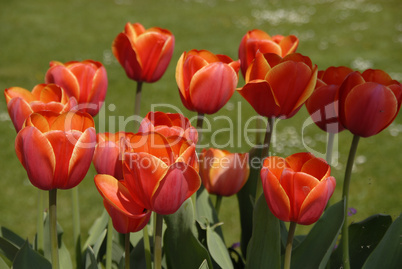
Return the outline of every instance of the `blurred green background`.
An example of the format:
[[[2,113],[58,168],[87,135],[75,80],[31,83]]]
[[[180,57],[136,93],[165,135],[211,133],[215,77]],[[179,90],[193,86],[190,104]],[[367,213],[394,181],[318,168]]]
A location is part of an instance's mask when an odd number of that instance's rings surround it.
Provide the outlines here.
[[[143,88],[141,113],[142,117],[156,105],[163,111],[173,111],[163,104],[173,105],[189,118],[195,117],[195,113],[187,111],[181,104],[175,80],[175,66],[182,52],[192,49],[205,49],[237,59],[237,51],[241,38],[248,30],[259,28],[271,34],[296,35],[300,40],[298,52],[308,56],[321,70],[331,66],[345,65],[360,71],[369,68],[383,69],[395,79],[402,81],[402,2],[398,0],[373,1],[353,0],[264,1],[260,0],[164,0],[152,1],[116,0],[50,0],[20,1],[0,0],[0,89],[18,86],[31,90],[35,84],[42,83],[50,60],[63,61],[91,59],[103,62],[108,72],[109,86],[102,115],[95,118],[97,126],[105,126],[104,131],[117,131],[118,122],[128,118],[133,113],[135,83],[127,78],[123,70],[111,54],[111,44],[119,32],[123,31],[126,22],[140,22],[147,28],[157,26],[171,30],[176,39],[175,51],[171,63],[162,79],[154,84],[145,84]],[[401,148],[402,118],[400,114],[393,124],[377,136],[360,140],[350,191],[350,206],[356,208],[357,212],[349,221],[358,221],[376,213],[390,214],[394,218],[401,213],[402,183],[402,159]],[[15,131],[7,113],[5,98],[0,98],[0,225],[10,228],[32,242],[36,227],[36,213],[37,191],[30,183],[14,152]],[[207,118],[213,130],[227,128],[219,134],[205,133],[203,142],[215,141],[217,145],[234,152],[244,152],[250,149],[247,139],[254,141],[254,134],[245,137],[242,131],[244,125],[256,112],[236,92],[227,105],[218,113]],[[272,154],[283,156],[306,150],[306,146],[324,155],[326,135],[313,124],[308,124],[309,117],[304,107],[294,118],[277,123],[276,135],[272,147]],[[93,182],[95,171],[92,166],[86,178],[79,186],[82,236],[85,241],[90,226],[103,210],[103,204]],[[223,198],[221,212],[224,234],[228,245],[238,241],[240,231],[236,198]],[[338,144],[334,150],[340,154],[333,171],[338,184],[331,202],[340,200],[345,164],[352,136],[345,130],[337,138]],[[71,201],[70,191],[58,191],[58,220],[65,229],[67,246],[72,250]],[[213,116],[229,116],[234,122],[232,127],[227,120]],[[128,122],[125,131],[131,131],[132,122]],[[239,88],[245,84],[240,76]],[[297,231],[302,232],[308,228],[299,227]],[[233,128],[235,132],[229,133],[228,128]]]

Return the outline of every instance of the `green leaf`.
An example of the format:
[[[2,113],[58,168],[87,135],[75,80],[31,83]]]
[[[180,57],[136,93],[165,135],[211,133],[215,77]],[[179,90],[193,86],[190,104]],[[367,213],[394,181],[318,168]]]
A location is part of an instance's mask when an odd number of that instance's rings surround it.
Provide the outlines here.
[[[13,268],[16,269],[50,269],[52,268],[51,264],[48,260],[38,253],[33,250],[29,245],[28,241],[25,242],[25,243],[18,252],[13,262]]]
[[[10,269],[10,268],[7,264],[0,255],[0,269]]]
[[[212,268],[211,264],[211,259],[207,251],[194,235],[192,230],[195,224],[193,208],[191,199],[187,199],[176,213],[164,216],[167,226],[164,236],[164,248],[166,256],[166,262],[169,268],[181,269],[198,268],[203,261],[207,259],[209,268]]]
[[[216,233],[214,229],[209,226],[208,226],[206,231],[207,235],[207,244],[210,254],[217,264],[222,268],[228,269],[233,268],[233,265],[227,249],[221,237]]]
[[[246,257],[247,251],[247,247],[250,239],[252,235],[253,223],[253,211],[256,195],[257,182],[260,180],[260,167],[253,164],[251,162],[256,160],[260,160],[261,152],[262,150],[259,148],[252,148],[249,153],[249,157],[250,171],[249,177],[246,183],[241,190],[237,194],[237,198],[239,207],[241,230],[241,238],[240,243],[243,256]]]
[[[105,240],[107,232],[106,228],[99,236],[98,239],[93,246],[93,250],[95,257],[101,258],[103,257],[99,257],[100,250]]]
[[[196,220],[201,224],[203,224],[206,226],[210,225],[212,226],[218,223],[219,223],[218,215],[217,214],[215,208],[212,203],[210,199],[208,191],[202,186],[201,186],[197,193],[196,207],[197,209],[197,216]],[[219,226],[216,231],[220,236],[223,241],[223,233],[221,227]]]
[[[378,214],[371,216],[361,222],[353,223],[349,226],[349,248],[350,264],[351,268],[361,268],[369,255],[375,248],[383,237],[389,227],[392,223],[392,218],[387,215]],[[337,268],[341,267],[343,263],[342,258],[342,239],[341,239],[338,247],[335,251],[331,257],[331,268]]]
[[[89,231],[89,236],[84,245],[83,249],[85,249],[89,246],[91,246],[95,245],[99,238],[99,237],[104,231],[107,227],[109,216],[105,208],[101,216],[95,220],[94,224],[91,227]]]
[[[209,269],[208,263],[207,260],[204,260],[200,266],[199,269]]]
[[[246,268],[252,269],[257,268],[274,268],[272,269],[280,268],[281,264],[280,256],[281,252],[280,226],[279,221],[270,211],[266,202],[264,195],[261,195],[257,201],[254,209],[253,222],[253,233],[247,249],[247,257]]]
[[[344,200],[342,200],[327,209],[324,214],[316,223],[304,240],[292,251],[291,264],[291,268],[295,269],[298,268],[325,268],[326,265],[334,248],[337,239],[342,227],[344,216]]]
[[[0,253],[6,258],[10,261],[13,261],[16,255],[19,250],[18,246],[17,246],[11,242],[2,237],[0,237]]]
[[[0,237],[2,237],[15,245],[19,248],[20,248],[24,245],[25,241],[24,239],[12,231],[5,227],[1,227],[0,230]]]
[[[85,267],[83,268],[88,269],[96,269],[100,268],[97,263],[97,260],[94,252],[90,245],[85,250],[84,255]]]
[[[392,224],[387,231],[378,245],[371,254],[363,265],[363,269],[380,268],[399,268],[402,264],[402,246],[401,242],[402,228],[402,213]]]

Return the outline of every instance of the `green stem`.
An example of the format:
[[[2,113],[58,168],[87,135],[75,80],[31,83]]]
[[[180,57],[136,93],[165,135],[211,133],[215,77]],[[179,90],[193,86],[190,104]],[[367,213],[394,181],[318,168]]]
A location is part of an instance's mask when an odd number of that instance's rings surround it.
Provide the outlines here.
[[[222,196],[221,195],[217,195],[216,198],[215,209],[218,216],[219,214],[220,208],[222,200]]]
[[[262,165],[265,158],[269,156],[269,152],[271,141],[275,119],[273,116],[272,118],[268,118],[267,126],[265,135],[264,142],[261,154],[261,165]],[[261,180],[258,180],[257,182],[256,193],[256,201],[260,195],[261,195],[263,191],[262,188],[262,184]]]
[[[50,234],[51,246],[52,268],[54,269],[58,269],[59,267],[58,245],[57,230],[57,189],[53,189],[49,191],[49,212],[50,228],[49,226]]]
[[[146,268],[148,269],[152,269],[152,261],[151,254],[150,241],[148,231],[148,225],[144,225],[146,226],[143,229],[143,233],[144,247],[146,264]]]
[[[290,269],[291,261],[292,245],[296,227],[297,223],[293,222],[290,222],[290,224],[288,234],[286,249],[285,256],[284,265],[284,269]]]
[[[201,142],[202,136],[202,132],[201,132],[204,120],[204,114],[202,113],[198,113],[197,122],[196,129],[197,127],[198,135],[198,141]]]
[[[107,229],[107,233],[106,250],[106,269],[111,269],[112,267],[112,256],[113,238],[113,224],[112,219],[113,218],[109,217]]]
[[[154,256],[154,268],[157,269],[161,269],[162,249],[162,235],[163,219],[163,215],[157,214],[156,215],[156,220],[155,237]]]
[[[125,236],[125,269],[130,269],[130,233],[126,233]]]
[[[135,117],[134,122],[135,126],[135,133],[138,129],[139,125],[139,121],[135,120],[137,119],[135,118],[140,116],[141,99],[141,95],[143,82],[137,82],[136,94],[135,99],[134,116]]]
[[[343,268],[348,269],[350,268],[349,257],[349,245],[348,222],[348,208],[349,192],[349,188],[351,177],[353,165],[357,149],[360,136],[354,135],[353,139],[349,153],[347,164],[345,171],[345,176],[343,186],[343,191],[342,196],[345,202],[344,215],[344,221],[342,229],[342,238],[343,260]]]
[[[331,167],[332,161],[333,144],[335,135],[334,133],[328,133],[327,147],[326,156],[326,161]]]
[[[257,117],[256,120],[256,131],[257,129],[256,136],[256,145],[259,145],[261,142],[261,133],[259,131],[262,125],[263,121],[261,117]]]
[[[36,237],[37,243],[37,251],[43,254],[44,246],[44,229],[43,220],[44,200],[44,191],[40,189],[38,189],[38,196],[37,215],[37,239]]]
[[[81,263],[81,245],[80,224],[79,203],[78,191],[78,187],[76,187],[71,190],[72,192],[72,204],[73,224],[73,231],[74,241],[76,253],[76,257],[77,269]]]

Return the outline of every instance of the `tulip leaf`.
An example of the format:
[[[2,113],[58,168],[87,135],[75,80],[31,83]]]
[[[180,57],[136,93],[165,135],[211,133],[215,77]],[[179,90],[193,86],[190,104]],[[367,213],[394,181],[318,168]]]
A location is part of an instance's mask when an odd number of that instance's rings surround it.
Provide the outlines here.
[[[241,238],[240,243],[243,256],[246,257],[247,251],[247,246],[250,239],[252,235],[253,223],[253,209],[255,201],[256,193],[257,183],[260,178],[260,167],[251,162],[260,159],[262,149],[258,148],[252,148],[249,153],[249,157],[250,171],[249,177],[246,183],[241,190],[237,194],[237,198],[239,207],[241,230]]]
[[[280,226],[279,221],[270,211],[266,202],[264,195],[261,195],[255,205],[253,217],[253,232],[247,250],[247,257],[246,268],[280,268],[281,264],[280,256],[281,250]]]
[[[200,266],[199,269],[209,269],[208,263],[207,260],[204,260]]]
[[[327,209],[323,215],[315,224],[303,241],[292,251],[291,264],[291,268],[325,268],[326,265],[330,257],[335,244],[342,227],[344,216],[344,200],[342,200]]]
[[[95,257],[99,257],[99,253],[103,243],[106,237],[107,232],[106,228],[99,236],[98,240],[97,240],[93,246],[93,249],[92,247]]]
[[[212,203],[207,190],[202,186],[201,186],[197,193],[197,199],[196,204],[197,216],[196,220],[201,224],[201,223],[205,225],[206,226],[210,225],[212,226],[215,224],[219,223],[218,215],[217,214],[215,208]],[[223,233],[221,228],[220,226],[216,228],[216,232],[219,234],[223,241]]]
[[[20,269],[51,269],[52,267],[51,263],[45,258],[30,247],[28,241],[25,242],[25,243],[18,252],[13,262],[13,268]]]
[[[90,245],[88,246],[85,251],[84,255],[85,267],[83,268],[88,269],[98,269],[99,267],[97,263],[97,260],[94,252]]]
[[[378,214],[371,216],[361,222],[353,223],[349,226],[349,246],[350,266],[353,268],[361,268],[369,255],[375,248],[383,237],[389,227],[392,223],[392,218],[388,215]],[[343,263],[342,258],[342,238],[339,245],[331,257],[331,267],[336,268],[341,267]]]
[[[0,237],[0,254],[2,255],[10,261],[13,261],[16,255],[19,250],[19,247],[2,237]]]
[[[182,205],[176,213],[164,216],[167,227],[164,237],[164,248],[166,256],[166,261],[168,268],[188,269],[189,268],[198,268],[203,261],[207,259],[209,268],[212,268],[212,262],[207,250],[205,248],[196,238],[192,230],[194,228],[195,222],[193,209],[193,205],[191,199],[187,199]]]
[[[10,269],[10,268],[7,264],[0,255],[0,269]]]
[[[362,269],[383,268],[399,268],[402,264],[402,246],[401,242],[402,228],[402,215],[400,215],[391,225],[377,246],[373,251],[364,264]]]
[[[107,227],[109,216],[106,210],[105,209],[100,217],[96,219],[94,223],[89,230],[89,236],[84,245],[83,249],[86,249],[88,245],[89,246],[94,246],[99,239],[99,237],[104,231]]]
[[[222,268],[228,269],[233,268],[233,264],[232,264],[230,256],[226,247],[225,244],[220,236],[216,233],[215,229],[214,229],[209,226],[208,226],[206,230],[207,236],[207,244],[210,254],[216,263]]]
[[[5,227],[1,227],[0,232],[0,237],[2,237],[15,245],[19,248],[20,248],[25,244],[25,240],[18,235],[12,231]]]

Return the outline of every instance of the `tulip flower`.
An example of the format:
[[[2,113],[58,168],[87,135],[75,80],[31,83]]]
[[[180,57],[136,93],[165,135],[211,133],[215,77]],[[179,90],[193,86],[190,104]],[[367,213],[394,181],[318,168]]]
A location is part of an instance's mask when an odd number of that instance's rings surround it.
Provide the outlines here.
[[[332,195],[334,191],[336,183],[334,177],[330,176],[330,166],[322,159],[317,158],[310,153],[297,153],[285,158],[274,156],[265,159],[260,173],[263,186],[264,195],[267,203],[272,213],[280,220],[294,222],[299,224],[308,225],[317,221],[323,212],[329,199]]]
[[[159,80],[165,72],[173,54],[175,40],[173,34],[168,30],[157,27],[146,29],[139,23],[127,23],[123,32],[118,35],[114,41],[112,47],[113,54],[125,70],[128,77],[133,80],[139,82],[146,82],[151,83]]]
[[[103,65],[99,62],[91,60],[86,60],[81,62],[73,61],[63,63],[56,61],[50,62],[50,67],[45,76],[46,83],[54,83],[62,87],[70,97],[75,97],[78,102],[80,110],[88,113],[92,116],[96,116],[98,113],[104,101],[108,85],[108,82],[106,70]]]
[[[197,130],[193,127],[188,119],[181,114],[177,113],[166,113],[157,111],[159,112],[149,112],[146,116],[141,123],[139,128],[139,132],[149,132],[154,131],[160,133],[166,137],[177,136],[182,136],[196,144],[198,140],[198,134]]]
[[[273,53],[264,54],[257,52],[256,58],[248,68],[245,79],[246,85],[238,91],[251,105],[256,111],[260,115],[271,118],[289,118],[295,115],[312,93],[316,84],[317,72],[317,66],[312,64],[309,58],[300,54],[296,53],[288,55],[283,58]]]
[[[249,153],[231,153],[225,150],[211,148],[209,149],[204,149],[200,156],[200,175],[204,186],[210,194],[215,194],[221,196],[230,196],[239,192],[246,182],[248,178],[250,170],[248,162]]]
[[[317,84],[313,93],[306,102],[306,107],[313,120],[319,128],[326,132],[333,133],[337,133],[345,129],[339,121],[339,104],[338,100],[339,96],[339,88],[344,80],[353,70],[347,67],[342,66],[340,67],[330,67],[323,71],[318,72]]]
[[[285,37],[281,35],[276,35],[271,37],[270,35],[263,31],[258,29],[253,29],[255,30],[248,31],[243,37],[240,44],[238,54],[241,61],[241,70],[244,78],[245,77],[247,69],[250,64],[256,56],[257,50],[264,54],[267,53],[274,53],[282,57],[295,52],[297,48],[299,41],[297,37],[293,35],[290,35]]]
[[[8,112],[15,128],[18,133],[20,131],[27,117],[32,113],[45,110],[61,113],[67,112],[77,106],[77,102],[74,97],[70,98],[62,88],[54,84],[40,84],[35,86],[31,92],[23,88],[17,87],[13,87],[6,89],[4,93],[7,105]]]
[[[397,81],[392,79],[385,71],[369,69],[361,73],[357,71],[350,74],[345,80],[341,86],[339,91],[340,109],[340,120],[343,126],[355,135],[362,137],[370,137],[380,132],[391,124],[397,115],[400,109],[402,100],[402,85]]]
[[[134,201],[142,207],[162,215],[172,214],[178,210],[182,203],[200,188],[200,179],[198,173],[198,161],[195,150],[195,145],[183,137],[171,137],[167,138],[161,134],[154,132],[147,133],[139,133],[131,137],[130,146],[125,153],[123,167],[123,174],[126,185]]]
[[[43,190],[62,189],[69,189],[74,187],[80,183],[85,176],[90,166],[96,141],[96,134],[92,117],[88,113],[74,112],[69,112],[60,114],[50,111],[42,111],[30,115],[25,122],[25,126],[17,135],[15,142],[15,149],[19,160],[26,170],[30,181],[36,187]]]
[[[123,175],[122,168],[123,158],[126,145],[129,143],[130,139],[134,134],[129,132],[118,132],[116,133],[99,133],[97,136],[97,143],[92,161],[96,170],[98,174],[105,174],[113,176],[119,180],[123,180]]]
[[[240,66],[240,61],[234,61],[226,55],[217,55],[205,50],[192,50],[182,54],[176,66],[176,81],[179,89],[179,93],[183,104],[187,109],[203,114],[211,114],[215,113],[219,110],[226,104],[233,94],[238,82],[238,73]]]
[[[105,208],[112,219],[114,228],[120,233],[127,234],[125,233],[136,232],[144,228],[144,227],[148,222],[151,216],[151,212],[140,206],[133,200],[129,191],[126,186],[125,182],[118,180],[112,176],[103,174],[99,174],[95,176],[95,184],[100,194],[102,195]]]

